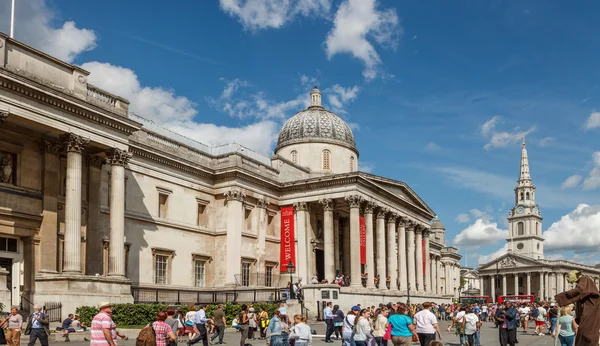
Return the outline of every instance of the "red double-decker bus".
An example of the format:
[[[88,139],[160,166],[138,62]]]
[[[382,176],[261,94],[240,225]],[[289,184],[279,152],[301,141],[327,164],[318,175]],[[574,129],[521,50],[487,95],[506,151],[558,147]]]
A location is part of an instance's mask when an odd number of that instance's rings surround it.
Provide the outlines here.
[[[532,303],[536,300],[534,295],[508,295],[506,296],[498,296],[498,298],[497,302],[500,303],[508,302],[519,303]]]
[[[476,303],[481,304],[488,304],[492,301],[490,296],[462,296],[458,298],[458,303],[465,304],[472,304]]]

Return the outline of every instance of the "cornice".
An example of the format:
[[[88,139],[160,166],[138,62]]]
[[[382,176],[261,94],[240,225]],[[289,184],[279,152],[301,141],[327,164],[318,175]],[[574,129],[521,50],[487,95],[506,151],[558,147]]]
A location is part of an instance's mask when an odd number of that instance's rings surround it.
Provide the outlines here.
[[[43,103],[50,107],[67,112],[126,134],[130,135],[141,128],[141,125],[125,117],[111,113],[99,107],[68,94],[53,89],[28,78],[14,74],[9,71],[0,68],[0,88],[20,95],[31,100]]]
[[[175,168],[183,172],[191,174],[200,176],[200,177],[212,180],[213,178],[213,174],[205,171],[198,168],[195,168],[188,164],[179,162],[179,161],[165,156],[156,154],[142,148],[130,146],[130,151],[135,157],[139,157],[147,159],[161,164]]]

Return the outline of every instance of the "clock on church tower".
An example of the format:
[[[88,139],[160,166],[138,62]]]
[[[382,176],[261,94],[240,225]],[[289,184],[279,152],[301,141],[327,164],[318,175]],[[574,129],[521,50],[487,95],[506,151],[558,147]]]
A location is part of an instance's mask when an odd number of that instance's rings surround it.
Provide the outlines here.
[[[509,231],[508,248],[511,252],[534,259],[543,259],[543,253],[542,218],[538,206],[535,201],[535,187],[532,183],[529,168],[527,151],[524,138],[523,137],[519,180],[515,189],[515,206],[512,208],[508,218],[509,226]]]

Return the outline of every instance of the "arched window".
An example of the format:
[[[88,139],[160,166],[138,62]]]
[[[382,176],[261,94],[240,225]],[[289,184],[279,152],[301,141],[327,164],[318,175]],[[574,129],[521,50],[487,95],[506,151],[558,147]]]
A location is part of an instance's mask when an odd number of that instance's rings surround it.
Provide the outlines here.
[[[518,230],[518,235],[520,236],[524,235],[524,226],[523,222],[519,222],[517,226]]]
[[[323,150],[322,157],[323,164],[322,164],[324,172],[325,171],[330,171],[331,169],[331,153],[330,151],[326,149],[327,150]]]
[[[526,200],[529,200],[530,199],[530,195],[529,192],[526,192],[525,197]]]
[[[523,198],[523,193],[520,193],[520,199],[522,202]]]
[[[352,155],[350,158],[350,172],[356,171],[355,170],[355,159]]]
[[[292,162],[296,164],[298,163],[298,154],[296,150],[292,150],[294,151],[291,151],[290,155],[291,159]]]

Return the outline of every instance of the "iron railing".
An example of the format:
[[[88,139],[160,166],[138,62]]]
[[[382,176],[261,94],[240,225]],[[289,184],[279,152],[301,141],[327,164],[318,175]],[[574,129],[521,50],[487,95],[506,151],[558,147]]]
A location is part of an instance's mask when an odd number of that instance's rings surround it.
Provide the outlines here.
[[[61,322],[62,320],[62,303],[60,302],[46,302],[43,307],[43,311],[47,316],[49,320],[49,322]]]
[[[281,300],[281,288],[274,288],[234,289],[206,290],[184,290],[164,288],[152,288],[132,287],[132,295],[134,299],[134,303],[147,303],[166,304],[181,305],[204,304],[229,303],[234,303],[277,302]]]
[[[34,304],[27,298],[23,295],[21,295],[21,296],[20,310],[29,314],[32,312]]]

